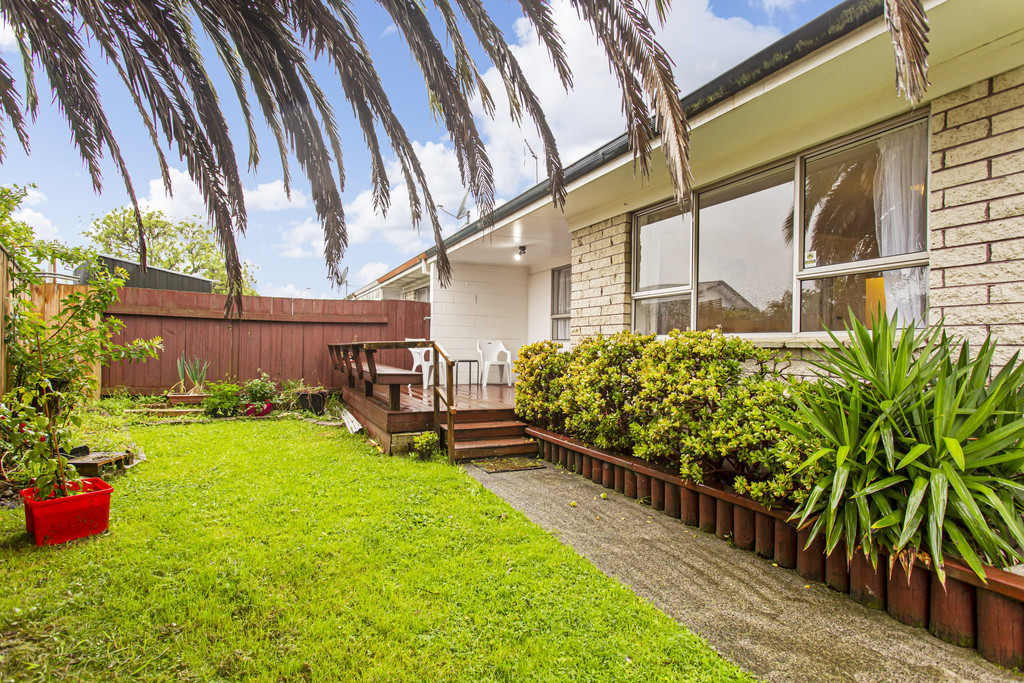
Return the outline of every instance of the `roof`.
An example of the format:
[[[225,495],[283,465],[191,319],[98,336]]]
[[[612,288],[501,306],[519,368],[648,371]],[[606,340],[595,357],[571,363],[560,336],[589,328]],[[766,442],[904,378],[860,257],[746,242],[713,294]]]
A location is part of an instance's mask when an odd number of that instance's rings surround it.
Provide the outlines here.
[[[680,99],[685,115],[691,118],[769,76],[882,16],[883,0],[846,0],[752,56],[708,83]],[[490,217],[479,219],[445,239],[445,246],[449,248],[480,232],[493,224],[550,195],[550,182],[546,179],[493,210]],[[565,168],[566,185],[619,158],[630,151],[627,134],[623,134],[610,142]],[[414,263],[410,262],[381,278],[378,284],[396,275]],[[433,246],[414,260],[433,257],[438,247]]]

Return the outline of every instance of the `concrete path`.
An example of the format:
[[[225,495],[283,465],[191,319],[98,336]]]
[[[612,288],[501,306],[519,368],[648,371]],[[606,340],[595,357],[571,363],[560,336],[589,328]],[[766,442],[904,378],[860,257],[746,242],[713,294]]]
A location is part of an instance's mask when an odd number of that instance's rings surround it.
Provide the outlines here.
[[[719,653],[761,679],[776,681],[1020,681],[1015,675],[986,661],[974,651],[953,646],[931,636],[927,631],[902,625],[881,612],[864,607],[821,584],[804,582],[794,571],[780,568],[750,552],[743,551],[594,483],[549,464],[543,469],[489,475],[471,464],[464,467],[469,474],[605,572],[630,587],[638,595],[707,640]]]

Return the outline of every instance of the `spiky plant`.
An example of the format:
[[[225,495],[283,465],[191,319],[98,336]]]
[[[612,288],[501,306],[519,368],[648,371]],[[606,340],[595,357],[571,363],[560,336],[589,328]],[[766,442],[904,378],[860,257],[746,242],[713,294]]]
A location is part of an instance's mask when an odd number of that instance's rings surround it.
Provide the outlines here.
[[[371,160],[374,206],[383,214],[390,206],[390,191],[378,131],[382,130],[399,164],[408,192],[413,223],[418,225],[425,211],[437,245],[440,278],[446,284],[452,275],[425,172],[376,72],[357,21],[361,6],[352,0],[161,0],[153,2],[126,0],[0,0],[0,16],[11,26],[19,44],[26,75],[25,108],[33,119],[39,106],[34,71],[41,65],[53,96],[71,128],[73,143],[87,166],[96,192],[101,189],[100,159],[108,153],[118,169],[135,210],[142,263],[146,257],[144,228],[129,170],[101,102],[86,44],[93,45],[116,71],[139,112],[156,151],[165,188],[171,190],[169,167],[161,142],[172,145],[203,195],[208,215],[224,251],[229,282],[228,308],[241,303],[242,271],[234,237],[246,230],[246,211],[236,152],[199,40],[204,34],[228,75],[241,108],[248,139],[248,166],[255,169],[261,158],[254,121],[258,107],[277,144],[286,186],[290,186],[288,155],[293,154],[309,183],[313,202],[325,234],[325,258],[330,279],[341,283],[340,261],[348,242],[341,196],[345,178],[342,162],[342,142],[325,89],[311,74],[311,61],[327,60],[361,127]],[[459,29],[468,26],[499,73],[515,119],[531,118],[543,142],[551,198],[558,207],[566,200],[565,178],[556,143],[539,101],[504,38],[480,0],[435,0],[431,3],[450,42],[450,58],[429,19],[426,2],[378,0],[405,41],[424,78],[431,106],[448,131],[458,161],[462,183],[471,190],[484,216],[494,207],[493,171],[469,104],[478,93],[486,113],[494,115],[495,103]],[[629,139],[642,173],[648,173],[651,144],[660,135],[681,205],[688,195],[687,130],[669,58],[657,41],[641,0],[569,0],[576,11],[593,29],[621,86]],[[573,80],[547,0],[520,0],[521,8],[547,50],[559,80],[568,89]],[[23,103],[7,63],[0,56],[0,108],[27,152],[29,144]],[[656,0],[656,9],[662,22],[669,0]]]

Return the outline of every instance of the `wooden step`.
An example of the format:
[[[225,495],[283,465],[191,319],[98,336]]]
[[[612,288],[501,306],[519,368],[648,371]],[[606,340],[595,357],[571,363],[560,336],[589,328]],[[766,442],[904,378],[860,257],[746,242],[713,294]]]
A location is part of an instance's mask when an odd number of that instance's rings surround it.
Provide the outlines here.
[[[524,436],[526,423],[518,421],[503,420],[499,421],[455,423],[455,438],[456,442],[502,437]],[[447,423],[441,423],[442,430],[447,432]]]
[[[530,454],[538,454],[537,442],[531,438],[521,437],[504,437],[492,439],[456,442],[454,461],[507,455]]]
[[[456,413],[456,424],[500,421],[511,421],[516,420],[515,412],[511,409],[477,409],[458,409]],[[446,423],[446,416],[444,407],[442,405],[441,412],[441,421]]]

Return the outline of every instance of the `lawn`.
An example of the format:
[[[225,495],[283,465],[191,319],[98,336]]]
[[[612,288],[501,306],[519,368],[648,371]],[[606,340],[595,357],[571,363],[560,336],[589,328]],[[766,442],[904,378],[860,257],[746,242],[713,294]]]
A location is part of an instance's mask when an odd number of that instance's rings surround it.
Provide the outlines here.
[[[24,532],[23,511],[0,511],[0,678],[7,680],[303,681],[666,680],[739,680],[745,677],[697,638],[592,566],[457,469],[440,463],[382,456],[360,437],[299,421],[237,421],[195,425],[132,427],[132,435],[149,460],[116,481],[108,534],[58,547],[36,548]]]

